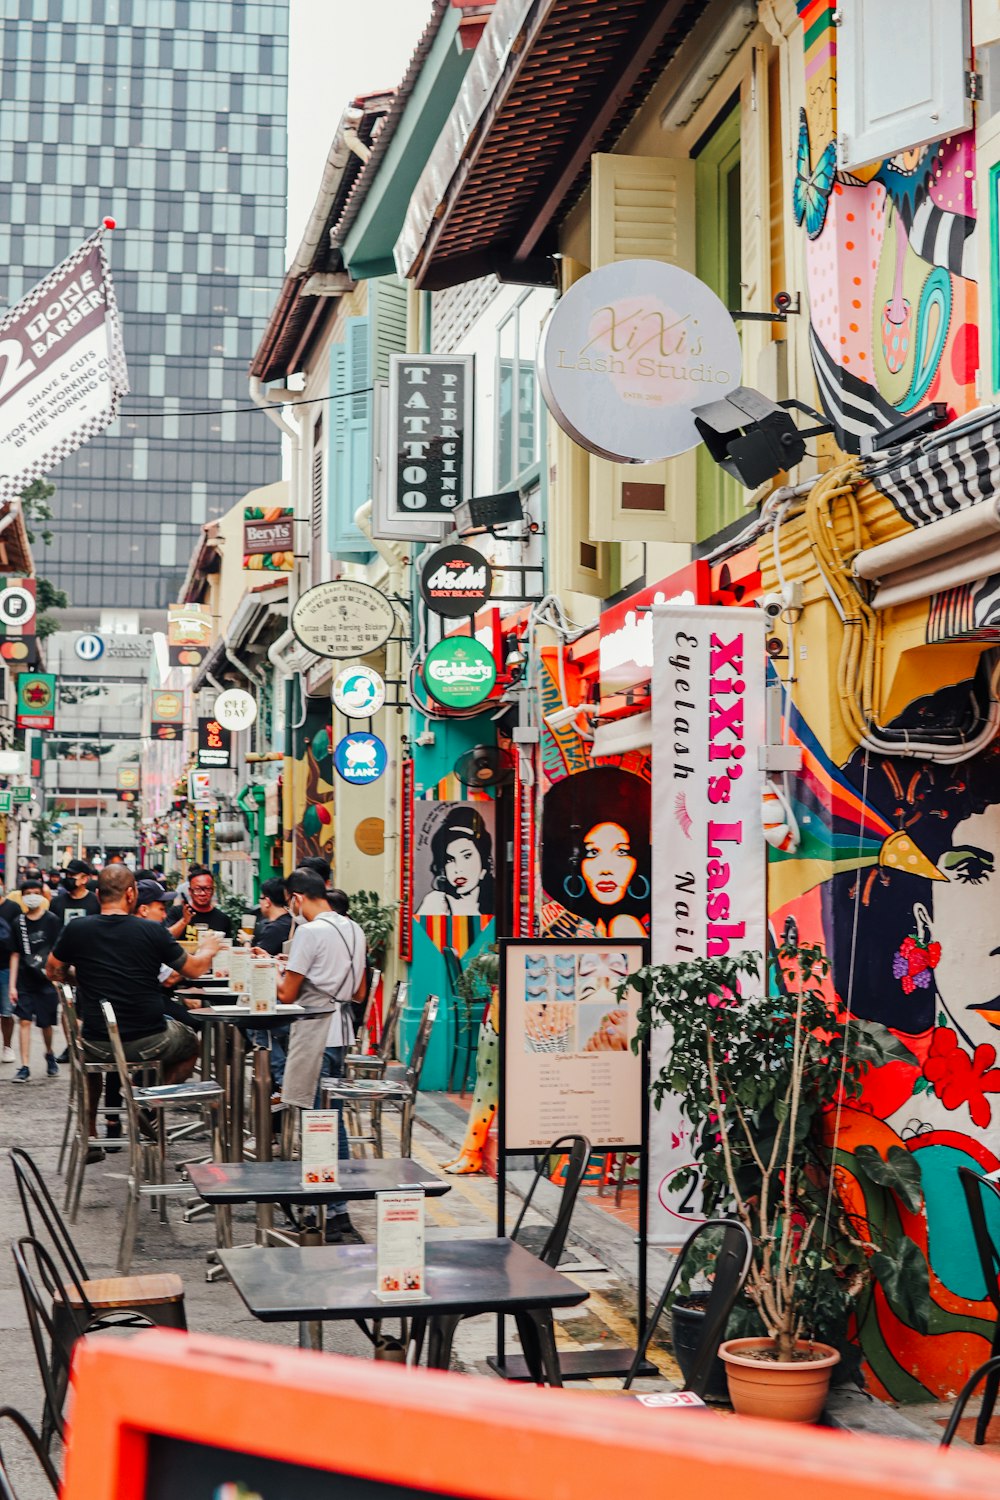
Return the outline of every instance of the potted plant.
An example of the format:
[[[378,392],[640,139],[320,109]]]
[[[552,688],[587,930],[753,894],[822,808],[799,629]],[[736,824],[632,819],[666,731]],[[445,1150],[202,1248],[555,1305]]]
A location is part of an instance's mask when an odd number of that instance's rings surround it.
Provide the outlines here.
[[[902,1265],[918,1276],[922,1258],[904,1234],[891,1245],[875,1245],[868,1225],[853,1221],[835,1197],[824,1127],[827,1112],[859,1095],[867,1067],[908,1055],[882,1026],[851,1020],[838,1013],[821,987],[830,964],[819,947],[786,941],[773,954],[767,985],[760,984],[765,965],[757,952],[643,968],[632,979],[642,998],[637,1042],[659,1024],[668,1024],[672,1034],[667,1060],[650,1087],[657,1107],[666,1094],[681,1096],[697,1142],[697,1165],[710,1211],[735,1213],[750,1229],[755,1248],[744,1302],[734,1321],[747,1336],[728,1339],[721,1347],[733,1406],[740,1412],[803,1421],[815,1420],[823,1409],[832,1370],[849,1348],[848,1328],[854,1302],[874,1273],[895,1272]],[[896,1164],[855,1162],[855,1171],[870,1170],[873,1183],[899,1182],[920,1201],[911,1154],[901,1150],[908,1163],[905,1183]],[[917,1325],[926,1315],[930,1291],[918,1286],[912,1299]]]
[[[383,968],[386,951],[395,926],[396,904],[383,903],[375,891],[362,890],[350,895],[350,917],[361,926],[366,938],[368,962],[373,967]]]

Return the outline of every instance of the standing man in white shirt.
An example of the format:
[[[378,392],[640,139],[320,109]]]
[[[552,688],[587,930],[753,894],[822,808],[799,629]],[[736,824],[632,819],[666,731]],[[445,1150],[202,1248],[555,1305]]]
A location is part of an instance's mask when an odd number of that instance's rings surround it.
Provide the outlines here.
[[[331,910],[322,878],[312,870],[298,869],[286,879],[286,893],[295,926],[285,971],[277,983],[279,1003],[298,1003],[315,1014],[293,1022],[282,1088],[282,1103],[302,1109],[320,1107],[320,1076],[342,1077],[344,1059],[355,1034],[349,1003],[364,996],[366,944],[360,925]],[[344,1199],[332,1203],[327,1216],[326,1239],[328,1243],[363,1243],[362,1238],[352,1225]],[[346,1159],[349,1153],[343,1114],[339,1111],[339,1158]]]

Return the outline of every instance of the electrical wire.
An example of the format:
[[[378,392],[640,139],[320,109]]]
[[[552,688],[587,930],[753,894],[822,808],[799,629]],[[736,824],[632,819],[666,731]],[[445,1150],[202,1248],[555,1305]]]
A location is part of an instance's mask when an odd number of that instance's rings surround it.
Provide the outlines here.
[[[172,411],[159,409],[154,411],[136,411],[125,407],[119,412],[117,420],[125,420],[135,417],[147,418],[158,417],[162,419],[225,415],[246,411],[267,413],[268,408],[259,406],[253,402],[234,404],[220,408],[179,411]],[[317,397],[271,402],[273,408],[302,406],[345,399],[358,394],[372,393],[373,385],[368,385]]]

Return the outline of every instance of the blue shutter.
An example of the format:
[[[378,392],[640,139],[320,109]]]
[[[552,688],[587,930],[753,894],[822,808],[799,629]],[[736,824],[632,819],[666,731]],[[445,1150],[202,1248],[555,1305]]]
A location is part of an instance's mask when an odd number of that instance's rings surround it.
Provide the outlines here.
[[[346,352],[344,346],[335,344],[331,348],[330,380],[329,384],[331,399],[328,404],[327,439],[328,448],[327,515],[329,549],[334,558],[341,558],[343,551],[340,544],[340,528],[338,523],[345,486],[346,399],[338,399],[346,388]]]
[[[371,496],[371,365],[369,343],[369,321],[366,316],[347,319],[344,345],[338,346],[340,374],[339,392],[355,392],[334,403],[337,409],[334,431],[342,436],[342,453],[337,494],[331,508],[333,535],[330,545],[335,556],[358,555],[371,556],[371,544],[354,523],[354,514]]]

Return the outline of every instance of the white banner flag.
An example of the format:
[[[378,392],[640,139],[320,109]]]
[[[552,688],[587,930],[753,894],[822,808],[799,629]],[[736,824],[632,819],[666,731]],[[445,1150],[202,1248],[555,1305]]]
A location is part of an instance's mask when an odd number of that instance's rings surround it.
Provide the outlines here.
[[[766,950],[766,852],[761,815],[763,775],[758,768],[758,747],[765,742],[765,630],[762,612],[747,607],[653,607],[652,748],[653,859],[652,920],[653,962],[658,964]],[[695,1160],[695,1144],[680,1099],[667,1096],[658,1111],[650,1105],[649,1238],[654,1243],[679,1244],[702,1217],[699,1181],[678,1190],[672,1180]],[[670,1027],[661,1027],[652,1035],[650,1060],[651,1076],[655,1078],[669,1055]]]
[[[0,500],[9,500],[111,424],[118,413],[120,400],[128,391],[128,377],[111,274],[103,246],[103,231],[99,231],[72,253],[0,320]]]

